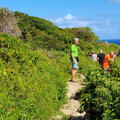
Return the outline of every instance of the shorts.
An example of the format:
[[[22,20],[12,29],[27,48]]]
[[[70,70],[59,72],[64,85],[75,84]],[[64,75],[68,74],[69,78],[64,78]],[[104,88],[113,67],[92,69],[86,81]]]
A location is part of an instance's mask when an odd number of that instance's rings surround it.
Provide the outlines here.
[[[77,60],[75,64],[72,60],[71,63],[72,61],[72,69],[78,69],[78,63]]]

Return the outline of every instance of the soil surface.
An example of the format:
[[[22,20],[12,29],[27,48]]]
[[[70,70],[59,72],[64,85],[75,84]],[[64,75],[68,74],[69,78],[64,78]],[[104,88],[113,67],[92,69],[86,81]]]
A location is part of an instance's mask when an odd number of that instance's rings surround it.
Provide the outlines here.
[[[61,109],[62,112],[66,115],[70,116],[69,120],[83,120],[84,116],[85,116],[85,112],[81,113],[78,112],[79,107],[80,109],[80,104],[79,99],[75,99],[78,97],[76,95],[79,91],[80,93],[80,90],[86,85],[82,83],[84,82],[79,82],[79,79],[77,82],[73,82],[69,81],[68,84],[67,88],[68,90],[67,96],[68,100],[69,101],[65,104],[64,105]],[[61,115],[58,115],[51,118],[54,120],[62,120],[62,116]],[[85,79],[83,75],[81,75],[81,78],[82,80]]]

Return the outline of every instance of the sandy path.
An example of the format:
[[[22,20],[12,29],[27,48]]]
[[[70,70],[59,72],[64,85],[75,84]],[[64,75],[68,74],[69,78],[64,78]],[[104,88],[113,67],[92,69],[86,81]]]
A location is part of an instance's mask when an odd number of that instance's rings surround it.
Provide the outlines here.
[[[68,82],[68,88],[67,86],[68,91],[67,95],[68,101],[68,103],[64,104],[64,105],[61,110],[64,114],[70,116],[70,119],[68,120],[83,120],[84,116],[85,116],[85,112],[82,113],[82,114],[77,111],[80,107],[80,103],[79,100],[75,100],[74,98],[76,97],[76,93],[80,91],[84,86],[82,83],[83,82]],[[58,116],[53,117],[53,120],[62,120],[62,116],[60,115],[56,115]]]
[[[71,116],[71,120],[82,120],[85,114],[85,112],[83,113],[82,114],[77,111],[80,107],[80,102],[79,101],[74,99],[76,95],[75,94],[81,90],[83,86],[80,82],[76,82],[74,83],[72,82],[68,82],[68,88],[67,86],[68,91],[67,95],[68,99],[68,103],[64,105],[62,109],[60,110],[65,114]]]

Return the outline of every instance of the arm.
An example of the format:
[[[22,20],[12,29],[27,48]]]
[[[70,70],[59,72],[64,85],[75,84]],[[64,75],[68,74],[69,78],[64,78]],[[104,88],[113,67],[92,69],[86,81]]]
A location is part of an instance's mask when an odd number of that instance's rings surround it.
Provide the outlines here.
[[[115,60],[116,56],[115,54],[112,59],[112,62]]]
[[[99,61],[99,57],[97,55],[97,61]]]
[[[99,61],[99,53],[97,56],[97,61]]]
[[[71,56],[75,65],[76,61],[73,55],[73,52],[71,52]]]
[[[114,62],[114,61],[116,57],[116,55],[112,56],[114,57],[108,59],[109,63]]]

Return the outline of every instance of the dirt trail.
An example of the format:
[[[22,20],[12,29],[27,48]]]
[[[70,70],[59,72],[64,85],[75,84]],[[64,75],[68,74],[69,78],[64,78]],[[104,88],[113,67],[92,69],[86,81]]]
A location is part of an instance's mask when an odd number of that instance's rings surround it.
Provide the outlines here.
[[[82,114],[77,111],[80,107],[80,103],[79,100],[75,100],[76,96],[76,92],[77,93],[85,86],[81,83],[83,82],[68,82],[68,88],[67,86],[68,91],[67,95],[68,101],[68,103],[64,104],[63,108],[61,110],[64,114],[70,116],[69,120],[83,120],[84,116],[85,116],[85,112],[82,113]],[[56,115],[58,116],[53,117],[53,120],[62,120],[62,116],[60,115]],[[82,77],[81,75],[81,79],[84,79],[83,75]]]

